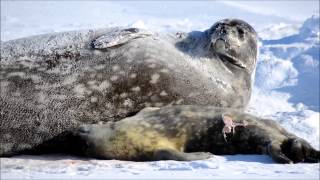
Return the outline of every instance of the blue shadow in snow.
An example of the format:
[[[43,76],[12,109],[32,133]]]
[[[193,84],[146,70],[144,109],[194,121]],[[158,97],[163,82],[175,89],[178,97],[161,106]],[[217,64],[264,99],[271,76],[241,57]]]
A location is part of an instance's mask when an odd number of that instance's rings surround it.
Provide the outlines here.
[[[266,164],[276,164],[276,162],[272,160],[272,158],[266,155],[226,155],[222,157],[225,157],[227,161],[235,161],[252,162],[256,162]]]

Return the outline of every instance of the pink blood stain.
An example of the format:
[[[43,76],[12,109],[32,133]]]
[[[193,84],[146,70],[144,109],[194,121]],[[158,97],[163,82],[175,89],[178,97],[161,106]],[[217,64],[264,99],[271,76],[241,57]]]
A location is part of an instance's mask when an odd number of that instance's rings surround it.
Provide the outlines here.
[[[222,118],[225,125],[223,128],[222,132],[225,140],[227,143],[226,135],[227,133],[231,133],[231,131],[234,135],[235,131],[235,127],[239,126],[243,126],[243,127],[247,126],[247,122],[246,121],[242,121],[244,122],[242,123],[233,122],[233,120],[230,116],[226,115],[223,115],[223,118]]]

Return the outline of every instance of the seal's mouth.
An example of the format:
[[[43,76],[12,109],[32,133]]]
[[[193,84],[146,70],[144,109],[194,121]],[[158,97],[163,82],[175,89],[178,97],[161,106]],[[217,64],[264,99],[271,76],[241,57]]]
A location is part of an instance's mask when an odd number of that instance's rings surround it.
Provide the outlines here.
[[[217,52],[216,54],[224,61],[226,61],[232,64],[241,68],[245,68],[247,67],[236,58],[230,55],[225,53],[221,53]]]
[[[229,53],[228,53],[230,50],[231,49],[229,43],[223,38],[218,38],[218,39],[213,42],[215,43],[211,43],[210,48],[212,49],[211,52],[213,52],[218,56],[219,56],[221,60],[228,62],[232,64],[241,68],[246,68],[246,66],[237,58],[233,56]]]

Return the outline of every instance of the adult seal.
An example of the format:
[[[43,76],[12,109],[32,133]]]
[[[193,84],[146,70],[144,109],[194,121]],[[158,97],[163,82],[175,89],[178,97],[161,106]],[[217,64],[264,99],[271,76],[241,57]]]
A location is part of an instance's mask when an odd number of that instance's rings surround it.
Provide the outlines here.
[[[282,163],[293,163],[304,162],[315,163],[320,162],[320,151],[316,150],[305,140],[300,138],[295,135],[288,132],[273,120],[258,118],[233,109],[212,107],[213,106],[183,106],[178,106],[157,108],[147,108],[141,111],[137,115],[118,121],[103,125],[85,125],[79,128],[76,133],[83,141],[82,148],[78,148],[87,156],[105,159],[112,159],[142,161],[169,160],[187,161],[194,160],[198,160],[210,158],[214,154],[220,155],[233,154],[265,154],[270,156],[275,162]]]
[[[81,124],[101,123],[118,120],[135,114],[145,107],[157,107],[180,104],[211,105],[218,107],[227,107],[241,109],[245,108],[249,100],[251,92],[251,75],[255,68],[257,51],[257,35],[253,28],[245,22],[237,19],[227,19],[218,22],[204,32],[176,33],[162,34],[135,28],[112,28],[96,30],[66,32],[35,36],[5,42],[1,42],[1,65],[0,80],[1,86],[0,109],[1,132],[0,145],[0,156],[16,154],[33,147],[53,138],[67,130],[77,127]]]

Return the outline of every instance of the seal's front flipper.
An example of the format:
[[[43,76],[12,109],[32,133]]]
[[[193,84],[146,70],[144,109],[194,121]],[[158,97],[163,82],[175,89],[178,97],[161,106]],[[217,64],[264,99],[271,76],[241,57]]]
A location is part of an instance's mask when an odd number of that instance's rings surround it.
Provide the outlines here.
[[[175,150],[167,149],[162,149],[164,150],[159,150],[154,153],[153,161],[154,159],[155,161],[162,160],[170,160],[183,161],[187,161],[202,160],[210,158],[212,155],[211,153],[203,152],[198,152],[188,153],[180,152]]]
[[[192,153],[181,153],[183,154],[183,158],[186,159],[183,161],[190,161],[199,160],[203,160],[211,158],[214,155],[208,152],[194,152]]]
[[[126,43],[134,39],[147,37],[153,35],[153,33],[142,29],[134,28],[129,28],[125,29],[118,29],[114,31],[108,33],[97,38],[93,40],[91,44],[91,48],[96,49],[104,49],[121,45]]]
[[[275,161],[279,163],[287,164],[291,164],[294,162],[291,160],[282,152],[281,147],[279,143],[271,142],[268,146],[267,148],[268,152],[268,153],[272,158]]]

